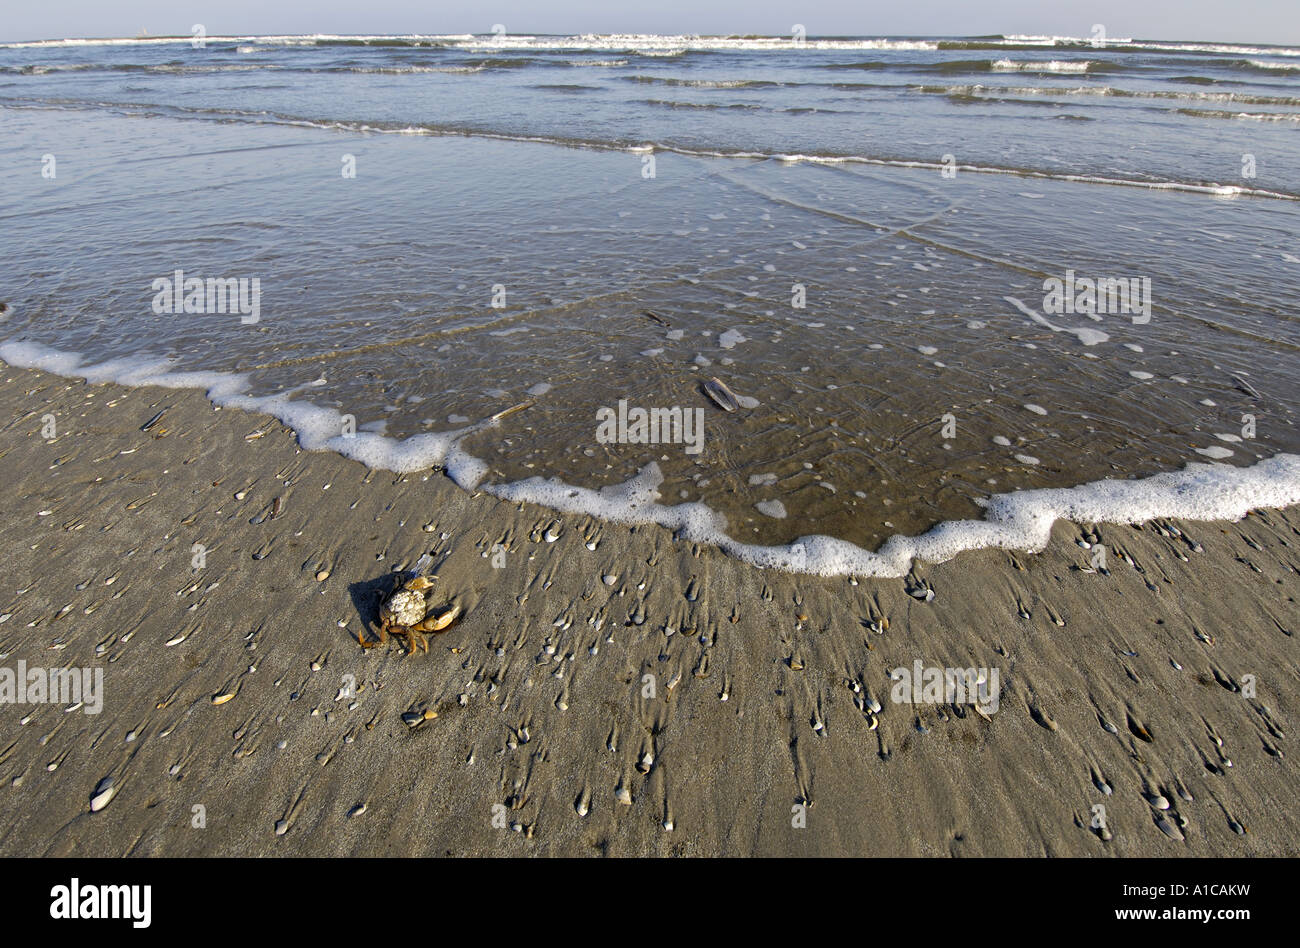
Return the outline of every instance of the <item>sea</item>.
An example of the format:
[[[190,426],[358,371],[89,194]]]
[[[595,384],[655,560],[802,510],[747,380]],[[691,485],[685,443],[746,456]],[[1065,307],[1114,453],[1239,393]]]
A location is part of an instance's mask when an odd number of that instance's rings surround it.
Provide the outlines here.
[[[941,559],[973,547],[1040,547],[1051,522],[1238,517],[1252,507],[1300,502],[1300,48],[1096,37],[495,35],[151,37],[0,42],[0,359],[93,381],[203,388],[216,404],[277,415],[309,449],[337,451],[380,470],[441,472],[467,490],[623,523],[655,522],[764,566],[830,574],[901,575],[915,555]]]

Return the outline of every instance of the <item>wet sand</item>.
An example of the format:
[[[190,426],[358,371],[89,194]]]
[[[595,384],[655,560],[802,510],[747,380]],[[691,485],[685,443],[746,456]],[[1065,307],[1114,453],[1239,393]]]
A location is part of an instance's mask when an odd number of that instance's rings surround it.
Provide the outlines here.
[[[1238,524],[1165,522],[1138,527],[1056,525],[1050,547],[1036,556],[985,550],[917,569],[906,581],[828,580],[762,571],[654,528],[631,529],[464,493],[438,472],[397,477],[330,454],[301,452],[291,431],[269,417],[214,410],[199,392],[97,385],[6,367],[0,375],[0,450],[10,496],[0,549],[0,667],[103,667],[104,709],[95,716],[57,704],[0,705],[0,855],[1297,855],[1296,769],[1285,734],[1300,707],[1296,511],[1258,511]],[[431,601],[458,601],[466,615],[422,654],[406,656],[397,641],[366,652],[379,596],[426,551],[439,577]],[[890,669],[923,665],[998,669],[999,710],[892,702]],[[1080,540],[1109,549],[1108,573],[1094,572]],[[97,813],[89,800],[106,777],[115,792]],[[41,436],[50,414],[58,435]]]

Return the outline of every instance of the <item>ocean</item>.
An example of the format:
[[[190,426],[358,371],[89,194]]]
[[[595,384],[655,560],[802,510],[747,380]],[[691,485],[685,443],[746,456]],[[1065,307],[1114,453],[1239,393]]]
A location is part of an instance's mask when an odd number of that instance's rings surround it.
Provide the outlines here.
[[[1027,36],[863,38],[500,35],[151,38],[0,43],[0,302],[0,359],[94,380],[204,387],[222,406],[271,412],[296,429],[303,444],[397,472],[439,467],[464,488],[624,522],[657,522],[763,565],[816,572],[897,575],[912,554],[943,557],[973,546],[1033,546],[1056,515],[1089,520],[1238,516],[1252,505],[1300,499],[1297,364],[1300,330],[1300,49],[1275,46]]]

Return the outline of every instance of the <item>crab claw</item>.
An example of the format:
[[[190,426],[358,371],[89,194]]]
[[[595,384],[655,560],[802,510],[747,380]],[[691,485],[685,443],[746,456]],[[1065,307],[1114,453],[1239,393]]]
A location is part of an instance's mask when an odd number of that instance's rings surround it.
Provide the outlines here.
[[[450,626],[460,615],[461,609],[458,604],[454,604],[437,616],[430,616],[414,627],[421,632],[441,632]]]
[[[414,591],[421,591],[433,586],[436,576],[430,577],[421,575],[413,578],[404,584],[403,589]]]

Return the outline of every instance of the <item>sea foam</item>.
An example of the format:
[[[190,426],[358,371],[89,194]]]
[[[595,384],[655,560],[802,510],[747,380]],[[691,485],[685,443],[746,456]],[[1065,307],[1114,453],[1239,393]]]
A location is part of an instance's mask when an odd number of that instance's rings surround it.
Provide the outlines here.
[[[14,367],[35,368],[66,377],[80,377],[90,382],[202,389],[213,405],[269,414],[295,430],[304,450],[335,452],[373,468],[405,473],[441,466],[460,488],[482,491],[506,501],[534,503],[564,513],[588,515],[619,524],[655,524],[674,531],[680,539],[713,545],[754,566],[823,576],[904,577],[914,561],[943,562],[969,550],[993,548],[1038,552],[1047,547],[1054,522],[1137,524],[1160,518],[1238,521],[1254,508],[1283,508],[1300,503],[1300,455],[1279,454],[1248,467],[1192,462],[1182,470],[1134,480],[1103,480],[1070,487],[1018,491],[991,497],[983,520],[947,521],[918,536],[894,535],[875,553],[842,539],[821,535],[804,536],[789,544],[768,546],[738,542],[727,534],[726,518],[703,503],[660,504],[663,474],[653,461],[626,483],[595,489],[539,477],[504,484],[482,483],[490,472],[487,464],[463,451],[458,444],[468,434],[499,423],[494,417],[457,430],[397,439],[366,431],[344,436],[342,414],[292,396],[320,383],[320,379],[290,391],[264,396],[248,395],[249,379],[233,373],[177,370],[168,360],[137,357],[85,365],[81,356],[33,343],[0,343],[0,360]]]

